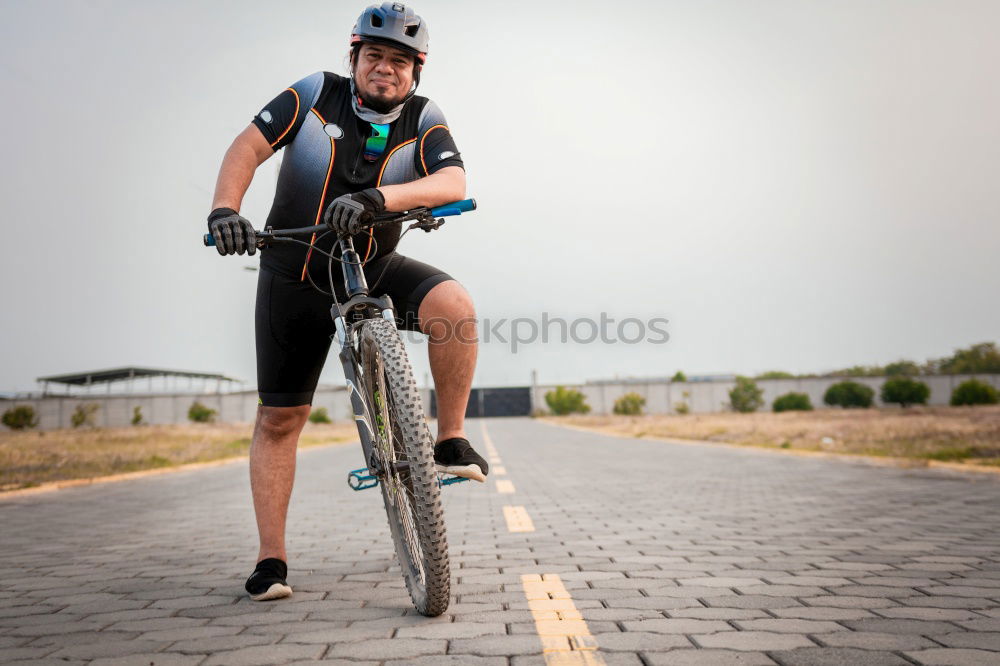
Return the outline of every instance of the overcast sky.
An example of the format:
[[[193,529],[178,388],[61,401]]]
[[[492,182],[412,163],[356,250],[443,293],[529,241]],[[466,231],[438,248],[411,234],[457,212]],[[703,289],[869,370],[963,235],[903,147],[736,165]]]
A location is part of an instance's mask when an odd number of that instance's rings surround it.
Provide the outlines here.
[[[526,344],[513,353],[509,343],[483,344],[475,382],[479,386],[525,384],[535,368],[542,383],[688,372],[820,371],[847,365],[944,356],[957,347],[1000,338],[1000,196],[1000,88],[998,82],[1000,2],[847,1],[482,3],[423,1],[414,7],[429,23],[432,47],[419,92],[438,102],[460,147],[479,212],[450,220],[440,232],[405,237],[399,250],[451,273],[470,290],[482,318],[612,318],[669,319],[667,344]],[[31,390],[37,376],[127,364],[222,372],[254,383],[253,310],[256,258],[221,257],[200,245],[219,163],[227,147],[264,103],[294,81],[319,69],[343,73],[348,35],[363,2],[4,2],[0,3],[0,124],[6,131],[0,181],[3,210],[0,390]],[[261,227],[273,196],[277,158],[260,167],[241,212]],[[413,357],[420,382],[427,370],[424,345],[414,345]],[[322,381],[340,383],[340,364],[332,356]]]

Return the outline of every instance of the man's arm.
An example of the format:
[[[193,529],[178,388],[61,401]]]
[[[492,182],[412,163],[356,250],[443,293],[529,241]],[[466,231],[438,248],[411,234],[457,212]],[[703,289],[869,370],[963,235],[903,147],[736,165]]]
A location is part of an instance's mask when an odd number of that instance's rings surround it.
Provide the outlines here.
[[[257,126],[251,124],[235,139],[225,155],[218,175],[212,209],[229,208],[238,212],[245,194],[253,178],[256,168],[275,153]]]
[[[456,166],[447,166],[427,176],[411,182],[402,184],[384,185],[378,188],[385,198],[385,210],[395,212],[399,212],[422,206],[433,207],[464,199],[466,190],[466,180],[464,168]]]

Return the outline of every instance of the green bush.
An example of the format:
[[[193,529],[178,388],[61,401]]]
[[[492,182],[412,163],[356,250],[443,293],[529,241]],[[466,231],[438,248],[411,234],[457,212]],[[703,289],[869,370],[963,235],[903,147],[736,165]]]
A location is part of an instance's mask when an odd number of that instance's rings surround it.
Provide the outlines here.
[[[777,379],[790,379],[795,378],[794,374],[784,371],[768,371],[757,376],[756,379],[760,380]]]
[[[926,404],[930,394],[930,389],[925,383],[906,377],[898,377],[886,381],[881,388],[880,396],[882,401],[887,404],[892,403],[899,404],[903,407],[915,404]]]
[[[754,412],[763,405],[763,392],[751,378],[742,376],[737,376],[736,381],[736,385],[733,389],[729,391],[729,396],[731,405],[734,410],[743,413]]]
[[[907,360],[901,360],[896,362],[888,364],[884,367],[884,374],[889,377],[906,376],[916,376],[920,374],[920,368],[917,363]]]
[[[613,408],[614,414],[625,415],[641,415],[646,402],[645,398],[637,393],[631,392],[622,396],[616,400]]]
[[[195,401],[190,407],[188,411],[188,417],[190,421],[198,423],[214,423],[217,412],[216,410],[209,408],[198,401]]]
[[[316,407],[311,410],[308,420],[312,423],[330,423],[332,422],[325,407]]]
[[[830,386],[824,394],[824,403],[831,406],[838,406],[846,408],[858,407],[863,408],[871,407],[874,397],[874,390],[867,386],[851,381],[843,381]]]
[[[685,402],[681,402],[674,405],[674,410],[677,414],[682,415],[686,415],[690,413],[690,406]]]
[[[672,378],[671,381],[680,383],[687,382],[687,378],[684,372],[679,369]]]
[[[790,392],[775,399],[772,406],[774,412],[795,411],[809,411],[813,410],[810,398],[806,393],[800,393]]]
[[[574,413],[588,413],[591,409],[586,403],[584,395],[579,391],[572,389],[567,389],[561,386],[557,386],[555,390],[547,392],[545,396],[546,403],[553,414],[558,415],[564,415]]]
[[[133,409],[133,415],[130,423],[134,426],[142,425],[144,423],[144,419],[141,406],[135,406]]]
[[[19,430],[28,429],[36,427],[38,423],[35,411],[33,407],[29,405],[17,405],[5,411],[2,417],[2,423],[9,428],[15,430]]]
[[[99,403],[82,403],[77,405],[71,417],[71,425],[75,428],[85,426],[94,427],[96,414],[100,407]]]
[[[992,386],[976,379],[970,379],[959,384],[953,391],[950,400],[951,406],[968,405],[996,404],[1000,401],[1000,397],[997,390]]]

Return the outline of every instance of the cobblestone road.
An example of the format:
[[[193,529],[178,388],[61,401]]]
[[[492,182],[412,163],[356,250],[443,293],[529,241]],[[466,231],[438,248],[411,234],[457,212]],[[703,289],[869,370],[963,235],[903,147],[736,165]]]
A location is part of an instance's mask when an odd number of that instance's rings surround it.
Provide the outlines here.
[[[346,471],[361,465],[357,445],[302,451],[289,525],[291,599],[254,605],[241,592],[253,562],[255,539],[245,463],[0,500],[0,664],[236,665],[323,661],[356,664],[783,664],[1000,664],[1000,484],[994,476],[911,470],[730,449],[622,439],[559,428],[527,419],[496,419],[484,423],[500,462],[488,485],[461,484],[444,490],[453,567],[453,602],[447,614],[430,620],[413,613],[395,564],[378,491],[352,492],[345,483]],[[480,421],[471,421],[470,434],[479,451],[489,450]]]

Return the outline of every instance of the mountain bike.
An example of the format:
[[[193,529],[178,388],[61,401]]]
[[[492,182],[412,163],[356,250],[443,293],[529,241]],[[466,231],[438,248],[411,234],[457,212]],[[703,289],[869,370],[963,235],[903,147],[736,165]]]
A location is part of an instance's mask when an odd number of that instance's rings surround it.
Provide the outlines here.
[[[396,328],[394,307],[389,296],[371,297],[360,259],[350,236],[338,237],[340,256],[320,250],[315,243],[331,232],[322,226],[274,230],[270,228],[257,232],[258,245],[264,252],[271,243],[300,243],[328,257],[328,277],[332,299],[331,313],[335,326],[335,338],[367,467],[350,471],[347,482],[355,491],[380,486],[395,549],[409,595],[417,611],[426,616],[438,616],[447,609],[450,599],[450,567],[440,487],[468,479],[439,476],[433,457],[434,441],[427,424],[421,398],[403,342]],[[416,228],[429,232],[440,227],[446,218],[476,209],[476,201],[469,199],[433,208],[422,207],[400,213],[381,214],[370,219],[364,230],[385,224],[412,221],[404,233]],[[341,264],[347,300],[343,303],[336,301],[332,265],[335,260]],[[206,233],[203,244],[213,247],[215,239]],[[317,234],[310,243],[299,239]],[[311,285],[319,288],[309,274]]]

